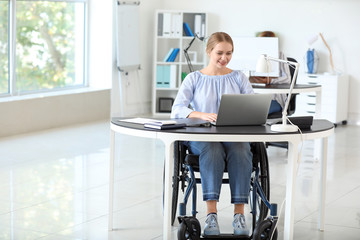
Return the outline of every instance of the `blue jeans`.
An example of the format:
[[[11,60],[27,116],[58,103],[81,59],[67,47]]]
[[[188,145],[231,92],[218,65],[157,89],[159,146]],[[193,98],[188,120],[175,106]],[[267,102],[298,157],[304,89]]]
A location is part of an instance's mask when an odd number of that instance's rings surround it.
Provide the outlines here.
[[[239,142],[189,142],[188,145],[191,153],[199,155],[199,163],[203,194],[203,201],[214,200],[218,201],[219,199],[222,182],[223,173],[226,165],[227,166],[231,193],[231,203],[236,204],[248,203],[248,199],[250,188],[250,181],[252,169],[252,153],[249,143]]]
[[[272,100],[271,103],[269,110],[269,111],[268,115],[269,114],[276,112],[282,112],[282,108],[280,104],[275,100]]]

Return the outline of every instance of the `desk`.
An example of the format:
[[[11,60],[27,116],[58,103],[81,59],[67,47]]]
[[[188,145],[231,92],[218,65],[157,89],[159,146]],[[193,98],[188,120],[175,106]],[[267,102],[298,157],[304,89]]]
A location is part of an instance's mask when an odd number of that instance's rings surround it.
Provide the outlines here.
[[[269,126],[250,126],[228,127],[193,127],[170,130],[155,130],[145,129],[142,125],[123,122],[118,121],[118,118],[113,118],[111,122],[110,163],[110,184],[109,215],[109,230],[113,230],[113,202],[114,182],[115,134],[118,133],[142,137],[152,138],[162,140],[165,146],[165,169],[164,204],[163,239],[171,239],[171,220],[172,176],[174,165],[174,141],[213,141],[218,142],[222,141],[245,142],[256,142],[289,141],[286,192],[286,201],[284,225],[284,239],[293,239],[294,207],[293,201],[295,193],[296,173],[297,168],[298,146],[302,140],[321,139],[321,184],[319,206],[319,229],[323,231],[324,225],[325,195],[326,185],[327,147],[327,139],[334,131],[334,125],[326,120],[314,120],[311,130],[304,131],[302,136],[298,133],[284,133],[272,132]]]
[[[322,87],[321,85],[309,84],[295,84],[293,90],[292,94],[297,94],[309,92],[315,92],[316,94],[315,107],[315,111],[314,118],[323,118],[322,113],[322,101],[321,103],[322,98],[321,91],[322,91]],[[270,84],[266,85],[254,85],[253,88],[255,93],[281,94],[287,93],[289,92],[290,84]],[[315,140],[314,155],[315,159],[320,159],[320,150],[321,152],[320,145],[321,143],[317,140]],[[298,115],[298,111],[295,110],[295,112],[292,116]]]
[[[299,84],[295,84],[292,92],[293,94],[309,92],[316,92],[316,104],[315,117],[320,119],[321,115],[321,85]],[[253,85],[254,92],[257,93],[279,94],[285,94],[289,93],[290,84],[271,84],[263,86],[257,85]]]

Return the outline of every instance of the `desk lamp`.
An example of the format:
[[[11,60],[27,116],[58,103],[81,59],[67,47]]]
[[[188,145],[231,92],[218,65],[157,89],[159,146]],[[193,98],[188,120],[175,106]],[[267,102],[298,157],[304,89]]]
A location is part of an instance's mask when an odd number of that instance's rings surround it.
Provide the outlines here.
[[[297,75],[298,73],[299,63],[275,58],[265,55],[260,55],[260,56],[257,62],[256,71],[259,72],[267,72],[267,73],[271,71],[271,67],[270,66],[269,61],[276,61],[281,63],[285,63],[291,66],[292,68],[291,64],[295,66],[295,70],[292,78],[290,87],[286,102],[282,112],[282,124],[275,124],[271,126],[271,130],[273,131],[280,132],[294,132],[298,131],[298,127],[294,125],[287,124],[287,111],[291,97]]]
[[[187,62],[188,67],[190,72],[193,72],[194,70],[193,65],[192,67],[191,61],[189,56],[188,51],[192,45],[195,40],[195,39],[199,39],[200,41],[204,41],[204,37],[199,37],[196,33],[193,38],[190,42],[188,46],[182,51],[184,51],[184,55]]]

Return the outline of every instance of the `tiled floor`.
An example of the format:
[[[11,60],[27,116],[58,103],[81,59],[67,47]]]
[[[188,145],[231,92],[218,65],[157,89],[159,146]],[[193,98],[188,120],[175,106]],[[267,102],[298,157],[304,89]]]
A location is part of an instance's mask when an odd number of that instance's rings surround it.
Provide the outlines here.
[[[107,230],[109,163],[109,122],[96,122],[88,124],[0,139],[0,239],[48,239],[54,240],[83,239],[140,239],[162,239],[162,208],[163,144],[155,140],[117,135],[116,142],[118,147],[116,163],[116,185],[114,223],[117,230],[111,232]],[[317,230],[317,209],[319,185],[319,162],[312,158],[313,142],[305,142],[302,159],[298,175],[296,196],[295,239],[360,239],[360,127],[352,126],[338,126],[329,141],[329,145],[325,231],[321,232]],[[270,161],[272,201],[281,204],[285,195],[286,159],[287,150],[269,147],[268,152]],[[222,232],[231,232],[232,207],[229,203],[229,188],[224,185],[219,206],[219,221]],[[204,204],[199,200],[199,220],[203,225],[204,217]],[[280,219],[279,230],[279,239],[283,238],[282,218]],[[173,235],[175,240],[177,228],[173,227]]]

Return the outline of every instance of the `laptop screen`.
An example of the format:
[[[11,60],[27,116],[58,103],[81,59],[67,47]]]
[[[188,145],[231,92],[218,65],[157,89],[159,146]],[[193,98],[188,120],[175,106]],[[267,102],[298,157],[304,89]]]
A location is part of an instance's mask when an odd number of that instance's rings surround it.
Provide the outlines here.
[[[250,125],[262,125],[266,123],[267,117],[269,110],[272,98],[272,94],[223,94],[221,100],[216,123],[216,126],[227,126]]]

